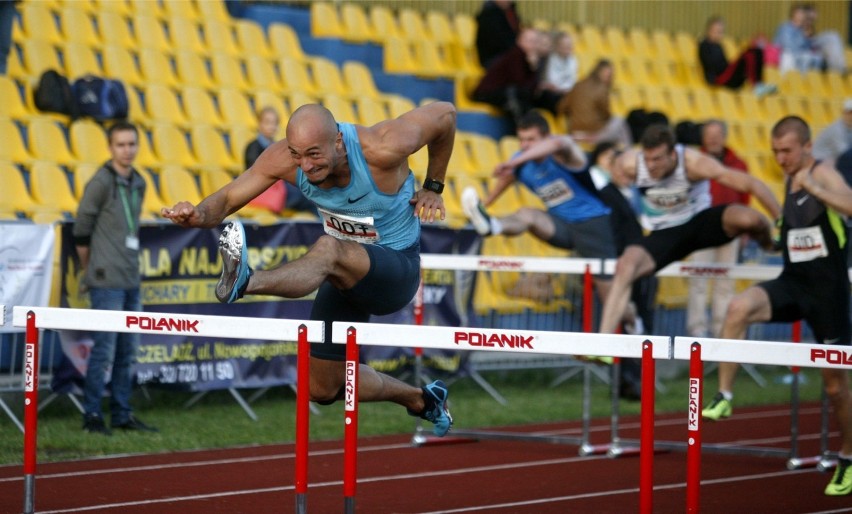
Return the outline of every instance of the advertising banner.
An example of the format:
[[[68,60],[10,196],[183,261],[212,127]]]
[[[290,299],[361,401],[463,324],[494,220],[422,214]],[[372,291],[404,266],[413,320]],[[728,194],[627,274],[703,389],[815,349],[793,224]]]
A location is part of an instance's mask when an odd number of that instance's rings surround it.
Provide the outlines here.
[[[48,306],[53,268],[53,260],[55,245],[55,231],[52,225],[24,223],[8,223],[0,222],[0,304],[8,306],[22,305],[33,306]],[[0,332],[23,331],[23,328],[14,328],[8,324],[0,326]]]

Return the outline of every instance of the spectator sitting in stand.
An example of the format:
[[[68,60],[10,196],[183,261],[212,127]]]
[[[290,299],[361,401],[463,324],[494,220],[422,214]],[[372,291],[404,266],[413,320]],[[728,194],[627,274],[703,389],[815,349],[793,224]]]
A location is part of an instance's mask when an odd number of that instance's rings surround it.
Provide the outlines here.
[[[845,47],[842,39],[836,31],[827,31],[817,32],[816,25],[818,15],[815,4],[805,4],[804,7],[805,16],[802,28],[805,35],[809,40],[811,45],[820,55],[826,69],[835,71],[842,74],[846,73],[846,68]]]
[[[698,46],[699,57],[707,83],[711,85],[722,86],[732,89],[738,89],[747,82],[753,86],[755,94],[761,96],[777,92],[777,86],[763,83],[763,74],[764,54],[762,49],[755,45],[750,46],[734,61],[729,63],[721,43],[724,36],[725,25],[723,19],[718,16],[713,16],[707,21],[705,36]]]
[[[543,88],[562,94],[569,92],[574,86],[578,79],[578,60],[574,52],[574,46],[572,37],[566,33],[558,33],[554,39],[554,44],[553,49],[547,59],[543,84]]]
[[[485,70],[498,58],[511,49],[520,33],[520,22],[514,1],[500,0],[484,1],[480,12],[476,15],[477,26],[475,43],[480,63]]]
[[[578,141],[595,144],[600,142],[613,141],[624,147],[632,145],[632,139],[629,128],[623,118],[613,115],[610,106],[612,89],[614,78],[614,69],[612,63],[605,59],[600,59],[588,76],[575,84],[571,91],[562,97],[557,108],[557,113],[566,116],[569,121],[571,135]]]
[[[490,104],[503,109],[516,121],[532,108],[542,108],[554,113],[561,96],[556,92],[541,89],[540,82],[542,60],[547,55],[543,50],[541,33],[535,29],[529,28],[523,30],[519,36],[516,45],[490,66],[472,94],[472,98],[477,101]]]
[[[277,181],[264,192],[250,202],[249,205],[269,210],[275,214],[279,214],[285,209],[301,211],[315,212],[312,203],[305,199],[297,187],[283,181]],[[279,129],[280,119],[279,115],[275,109],[267,106],[261,109],[258,114],[258,136],[246,146],[244,153],[245,168],[249,169],[264,150],[272,144]]]
[[[822,54],[805,32],[805,26],[808,16],[806,4],[798,3],[791,7],[789,20],[780,25],[775,34],[773,44],[781,50],[779,70],[782,74],[794,69],[803,72],[813,69],[823,69],[824,61]]]
[[[818,134],[814,141],[813,150],[813,157],[819,160],[835,160],[848,149],[852,148],[852,98],[846,98],[843,104],[843,111],[841,117],[828,126]]]

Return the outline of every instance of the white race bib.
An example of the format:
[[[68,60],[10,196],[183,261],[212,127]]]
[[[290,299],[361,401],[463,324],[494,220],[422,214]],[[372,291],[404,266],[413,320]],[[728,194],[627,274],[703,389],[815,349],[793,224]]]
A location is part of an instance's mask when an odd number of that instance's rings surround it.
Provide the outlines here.
[[[380,235],[374,225],[374,217],[354,217],[331,212],[320,208],[317,208],[323,220],[323,227],[326,234],[339,239],[355,241],[360,243],[371,244],[377,243],[380,239]]]
[[[551,208],[568,201],[572,199],[575,193],[564,179],[559,179],[539,187],[536,192],[548,208]]]
[[[828,250],[820,226],[797,229],[789,229],[787,236],[787,245],[790,261],[794,263],[811,261],[823,257],[828,256]]]

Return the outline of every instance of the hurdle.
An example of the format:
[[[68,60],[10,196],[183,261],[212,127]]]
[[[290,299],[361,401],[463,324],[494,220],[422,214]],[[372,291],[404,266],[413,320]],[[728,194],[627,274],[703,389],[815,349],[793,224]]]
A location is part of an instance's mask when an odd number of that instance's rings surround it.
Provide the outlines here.
[[[612,356],[631,358],[642,358],[643,363],[640,462],[640,510],[644,513],[652,513],[654,433],[654,359],[670,359],[670,339],[666,336],[615,335],[544,331],[503,330],[460,327],[418,326],[387,324],[334,322],[332,326],[332,343],[347,344],[344,420],[345,427],[344,456],[344,513],[354,513],[357,478],[358,365],[358,345],[369,345],[447,349],[469,351],[474,350],[563,355]],[[568,438],[546,438],[552,442],[565,442]],[[516,440],[529,438],[518,433]],[[576,438],[569,438],[576,444]]]
[[[795,344],[775,342],[676,337],[674,340],[673,359],[689,360],[690,364],[687,451],[687,512],[698,512],[700,504],[700,475],[703,421],[701,415],[703,400],[703,361],[731,362],[783,366],[790,366],[852,370],[852,353],[840,348],[834,348],[816,344]],[[764,453],[759,453],[760,448],[747,453],[767,455],[776,454],[784,450],[762,449]],[[745,453],[744,448],[738,447],[736,453]],[[823,409],[823,420],[826,415]]]
[[[421,269],[503,272],[507,271],[531,273],[553,273],[582,275],[583,281],[581,322],[583,332],[592,333],[594,296],[592,280],[593,275],[600,275],[608,264],[605,259],[581,258],[523,257],[464,255],[423,254],[421,260]],[[615,363],[610,368],[612,377],[610,382],[612,407],[610,418],[610,442],[594,445],[590,443],[591,424],[591,372],[595,374],[605,382],[607,378],[594,363],[576,361],[581,369],[569,369],[553,381],[554,386],[572,377],[581,371],[583,375],[583,425],[581,438],[550,438],[549,442],[579,445],[580,456],[606,453],[612,457],[633,454],[638,449],[624,446],[618,433],[619,425],[619,358],[615,357]],[[445,444],[463,442],[465,437],[472,441],[482,439],[518,438],[517,433],[504,436],[501,432],[479,431],[457,431],[454,438],[434,438],[426,435],[418,420],[411,443],[418,446],[430,444]],[[470,369],[470,377],[497,401],[505,406],[506,400],[474,369]],[[423,325],[423,288],[422,280],[414,301],[414,320],[416,325]],[[420,384],[422,374],[422,348],[415,347],[415,382]],[[547,367],[559,367],[570,364],[560,361]],[[526,436],[530,440],[540,440],[546,436]]]
[[[108,311],[102,310],[15,306],[13,310],[12,325],[26,328],[25,352],[24,445],[24,514],[32,514],[35,510],[35,479],[36,473],[39,331],[45,329],[157,334],[190,337],[249,338],[260,340],[294,340],[298,342],[297,378],[300,384],[309,384],[309,344],[324,341],[324,323],[319,321],[283,320],[278,319],[161,313],[157,312]],[[309,387],[297,387],[297,440],[295,460],[296,513],[306,513]]]

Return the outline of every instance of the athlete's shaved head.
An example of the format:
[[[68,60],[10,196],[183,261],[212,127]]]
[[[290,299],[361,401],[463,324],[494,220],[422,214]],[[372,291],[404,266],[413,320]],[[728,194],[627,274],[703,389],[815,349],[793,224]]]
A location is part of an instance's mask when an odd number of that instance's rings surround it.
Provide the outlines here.
[[[306,104],[296,109],[290,117],[286,130],[286,136],[288,140],[294,139],[300,141],[308,140],[319,143],[335,139],[338,133],[338,127],[333,115],[329,110],[318,104]]]
[[[788,133],[795,133],[797,136],[800,143],[804,144],[810,141],[811,137],[810,129],[807,123],[801,118],[797,116],[786,116],[777,122],[773,128],[771,134],[773,139],[779,139]]]

